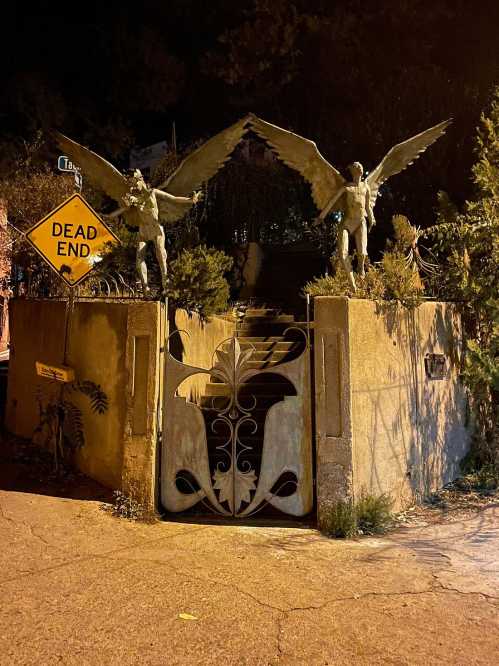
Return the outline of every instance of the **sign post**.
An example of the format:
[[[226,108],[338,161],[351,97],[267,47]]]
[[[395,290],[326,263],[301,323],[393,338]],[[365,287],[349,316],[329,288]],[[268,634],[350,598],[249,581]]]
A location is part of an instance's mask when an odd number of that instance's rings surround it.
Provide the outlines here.
[[[58,157],[57,167],[59,171],[70,173],[74,173],[75,185],[79,190],[81,192],[83,181],[82,175],[79,167],[72,162],[67,156],[62,155]]]
[[[74,306],[74,287],[84,280],[101,258],[107,243],[119,243],[119,239],[104,223],[80,194],[74,194],[36,224],[26,233],[26,237],[33,247],[70,288],[69,298],[67,302],[64,341],[64,354],[63,363],[67,364],[67,353],[71,314]],[[65,162],[66,170],[70,170]]]
[[[71,321],[75,300],[75,287],[83,281],[101,259],[107,245],[119,243],[118,237],[108,228],[82,196],[77,193],[70,197],[31,228],[26,234],[26,238],[40,255],[66,284],[69,288],[69,297],[66,301],[62,366],[51,366],[36,362],[37,375],[61,382],[61,399],[65,384],[75,380],[74,373],[68,366],[68,353]],[[58,165],[61,170],[74,172],[75,176],[80,173],[66,157],[60,156]],[[59,418],[57,429],[57,441],[61,444],[63,424]]]

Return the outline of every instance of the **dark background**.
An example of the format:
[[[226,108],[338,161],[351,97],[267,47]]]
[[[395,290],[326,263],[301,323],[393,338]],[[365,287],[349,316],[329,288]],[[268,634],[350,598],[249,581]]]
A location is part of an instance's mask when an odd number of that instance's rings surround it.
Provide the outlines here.
[[[393,144],[451,116],[455,120],[447,135],[413,166],[386,186],[376,210],[380,222],[375,233],[385,235],[387,222],[393,212],[405,212],[416,225],[433,224],[437,190],[446,190],[459,205],[471,194],[470,174],[475,129],[494,85],[499,81],[499,3],[450,0],[347,1],[303,0],[246,0],[105,2],[19,4],[18,8],[3,10],[0,51],[2,101],[0,112],[1,169],[7,169],[9,155],[21,139],[30,139],[38,130],[55,127],[99,151],[120,166],[127,166],[128,149],[170,138],[174,120],[180,147],[215,133],[249,111],[313,139],[325,156],[341,171],[355,159],[371,170]]]

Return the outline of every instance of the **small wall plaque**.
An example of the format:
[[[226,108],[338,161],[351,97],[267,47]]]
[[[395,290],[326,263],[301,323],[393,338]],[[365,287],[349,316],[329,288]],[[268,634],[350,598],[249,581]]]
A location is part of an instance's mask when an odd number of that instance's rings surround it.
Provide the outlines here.
[[[446,359],[445,355],[441,354],[426,354],[424,361],[425,365],[426,376],[430,379],[441,380],[445,378],[446,372]]]

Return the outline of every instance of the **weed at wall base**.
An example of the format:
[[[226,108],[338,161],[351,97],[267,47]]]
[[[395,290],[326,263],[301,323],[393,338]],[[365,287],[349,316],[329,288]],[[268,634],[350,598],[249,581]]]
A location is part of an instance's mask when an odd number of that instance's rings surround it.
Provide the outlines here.
[[[102,509],[107,512],[111,513],[115,517],[135,521],[150,523],[156,522],[159,517],[155,512],[145,507],[142,503],[131,496],[126,494],[119,490],[113,492],[113,504],[103,504]]]
[[[320,519],[320,528],[322,532],[328,536],[335,538],[350,538],[355,536],[358,532],[355,510],[353,503],[348,501],[338,501],[333,504],[322,512]]]
[[[363,493],[356,504],[350,501],[339,501],[322,511],[319,522],[321,532],[333,538],[350,538],[364,534],[380,534],[385,532],[391,523],[392,518],[391,509],[393,502],[392,498],[386,493],[378,496]]]

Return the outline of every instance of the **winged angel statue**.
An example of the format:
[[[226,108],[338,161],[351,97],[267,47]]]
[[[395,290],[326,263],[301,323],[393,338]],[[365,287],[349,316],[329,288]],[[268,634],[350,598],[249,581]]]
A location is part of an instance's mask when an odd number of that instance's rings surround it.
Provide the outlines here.
[[[115,217],[123,213],[128,223],[139,228],[136,258],[137,270],[144,293],[149,293],[146,259],[147,242],[153,242],[161,273],[163,290],[166,286],[167,272],[167,256],[165,248],[165,234],[162,225],[171,225],[181,219],[201,197],[201,193],[195,191],[200,185],[211,178],[225,163],[247,130],[246,125],[250,118],[246,117],[210,139],[186,157],[172,174],[157,189],[147,185],[140,170],[136,169],[130,178],[124,175],[102,157],[60,133],[55,134],[59,146],[83,172],[90,182],[116,201],[120,207],[108,217]]]
[[[349,166],[352,180],[348,182],[319,152],[314,142],[291,132],[269,123],[255,116],[251,116],[251,127],[257,134],[268,142],[284,163],[298,171],[311,185],[314,202],[320,211],[319,220],[323,220],[333,209],[343,212],[338,241],[340,257],[354,292],[356,287],[349,251],[349,236],[353,235],[356,247],[358,260],[358,272],[362,278],[365,274],[364,265],[367,254],[367,232],[375,225],[374,208],[380,185],[389,178],[405,169],[444,133],[451,120],[445,121],[393,147],[373,171],[363,180],[364,169],[358,161]]]

